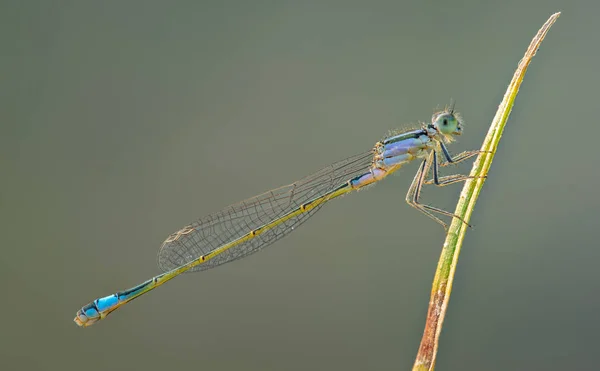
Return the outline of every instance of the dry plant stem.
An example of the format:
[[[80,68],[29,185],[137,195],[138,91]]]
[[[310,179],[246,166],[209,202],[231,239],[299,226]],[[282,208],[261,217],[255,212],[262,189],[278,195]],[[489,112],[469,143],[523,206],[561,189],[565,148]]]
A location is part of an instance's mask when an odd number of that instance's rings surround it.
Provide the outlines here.
[[[458,258],[467,228],[465,224],[456,218],[454,218],[447,234],[435,274],[427,315],[425,329],[414,365],[412,370],[434,370],[440,335],[450,296]],[[514,104],[515,99],[527,69],[532,59],[550,28],[561,14],[556,12],[544,24],[533,39],[517,68],[500,105],[481,148],[484,153],[480,154],[473,166],[470,175],[479,178],[466,181],[460,197],[454,214],[461,216],[466,222],[470,220],[475,203],[485,180],[482,176],[487,175],[505,125]]]

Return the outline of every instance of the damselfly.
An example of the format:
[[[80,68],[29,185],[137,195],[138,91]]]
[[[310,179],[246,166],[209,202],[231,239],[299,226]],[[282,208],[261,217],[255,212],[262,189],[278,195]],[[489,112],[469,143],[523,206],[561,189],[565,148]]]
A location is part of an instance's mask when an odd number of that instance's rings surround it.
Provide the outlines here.
[[[163,273],[127,290],[94,300],[78,311],[74,320],[80,326],[89,326],[104,318],[113,311],[132,300],[154,289],[182,273],[209,269],[245,257],[262,249],[288,234],[317,212],[327,201],[380,181],[414,159],[423,159],[406,196],[406,202],[446,228],[447,224],[434,214],[459,217],[450,212],[418,202],[423,184],[446,185],[466,180],[470,176],[460,175],[439,176],[439,167],[463,161],[478,154],[480,151],[466,151],[452,157],[445,145],[452,142],[454,137],[462,133],[462,120],[451,107],[434,114],[430,123],[422,125],[419,129],[407,131],[390,136],[375,144],[374,149],[335,163],[297,182],[275,189],[228,207],[219,212],[205,217],[170,235],[163,243],[158,254],[158,264]],[[425,180],[432,168],[433,178]]]

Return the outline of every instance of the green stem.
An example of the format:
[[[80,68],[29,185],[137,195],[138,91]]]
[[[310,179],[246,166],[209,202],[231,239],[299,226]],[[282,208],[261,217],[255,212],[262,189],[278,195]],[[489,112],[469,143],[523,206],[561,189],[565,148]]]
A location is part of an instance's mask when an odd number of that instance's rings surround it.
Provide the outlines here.
[[[461,247],[468,227],[455,217],[448,230],[436,271],[433,283],[424,332],[414,365],[412,370],[434,370],[440,336],[451,293],[453,281]],[[550,28],[560,16],[560,12],[552,15],[541,28],[531,42],[523,58],[519,63],[502,101],[497,111],[481,148],[485,152],[479,155],[473,166],[470,175],[478,178],[467,181],[462,190],[455,212],[459,216],[469,223],[477,198],[485,181],[484,176],[488,174],[496,150],[504,128],[509,116],[524,76],[531,61]]]

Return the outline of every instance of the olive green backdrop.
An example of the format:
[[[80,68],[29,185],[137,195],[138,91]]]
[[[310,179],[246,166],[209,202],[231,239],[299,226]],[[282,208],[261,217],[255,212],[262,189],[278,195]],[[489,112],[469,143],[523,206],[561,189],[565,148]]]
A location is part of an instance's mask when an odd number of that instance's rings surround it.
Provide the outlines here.
[[[600,3],[593,1],[369,1],[131,1],[3,1],[0,7],[0,285],[0,362],[6,370],[401,370],[410,369],[422,334],[431,283],[444,236],[440,227],[405,204],[404,196],[416,168],[414,164],[369,190],[334,201],[292,235],[257,255],[207,272],[184,276],[133,302],[91,328],[80,329],[71,321],[78,309],[93,299],[132,286],[157,274],[156,253],[164,238],[190,221],[265,190],[289,183],[334,161],[368,149],[391,130],[429,119],[433,111],[454,99],[467,124],[463,137],[450,147],[455,153],[479,146],[517,64],[536,31],[553,12],[564,11],[531,65],[477,207],[463,249],[438,357],[438,370],[596,369],[600,325],[599,244],[598,101],[600,53],[597,15]],[[424,201],[452,210],[461,186],[424,190]]]

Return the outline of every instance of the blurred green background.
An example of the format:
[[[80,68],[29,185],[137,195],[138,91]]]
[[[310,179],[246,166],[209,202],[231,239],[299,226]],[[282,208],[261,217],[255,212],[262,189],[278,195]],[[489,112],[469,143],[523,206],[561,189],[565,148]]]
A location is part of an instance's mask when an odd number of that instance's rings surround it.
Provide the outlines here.
[[[390,130],[431,118],[433,110],[455,100],[467,123],[465,134],[449,148],[455,152],[479,147],[517,64],[536,31],[553,12],[563,11],[531,65],[477,207],[463,249],[438,357],[438,370],[597,369],[600,293],[598,273],[599,247],[598,97],[600,54],[596,1],[416,1],[412,2],[288,1],[55,1],[5,1],[0,4],[0,204],[1,248],[0,362],[6,370],[402,370],[411,368],[423,330],[430,288],[444,235],[440,227],[405,204],[404,196],[417,166],[413,164],[370,190],[332,202],[303,227],[264,252],[208,272],[187,275],[132,303],[91,328],[80,329],[71,321],[78,309],[93,299],[130,287],[158,273],[155,254],[164,238],[190,221],[266,190],[291,182],[337,160],[367,150]],[[427,188],[423,198],[432,204],[453,210],[460,185],[439,189]]]

